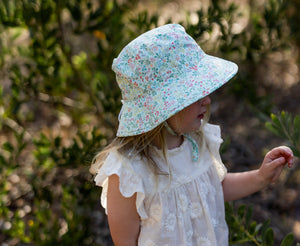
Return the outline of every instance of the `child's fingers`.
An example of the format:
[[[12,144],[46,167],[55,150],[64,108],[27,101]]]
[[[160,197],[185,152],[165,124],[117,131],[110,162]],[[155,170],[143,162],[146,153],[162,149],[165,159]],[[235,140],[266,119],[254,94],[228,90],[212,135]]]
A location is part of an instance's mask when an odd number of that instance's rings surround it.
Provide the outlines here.
[[[290,167],[291,168],[294,162],[294,156],[293,155],[291,156],[287,159],[288,167]]]
[[[284,146],[281,146],[273,149],[269,152],[269,156],[271,159],[275,159],[280,156],[284,156],[286,158],[290,157],[292,154],[293,156],[293,154],[292,150],[288,147]]]
[[[271,162],[270,161],[271,168],[272,166],[272,171],[269,172],[272,173],[272,177],[271,182],[276,182],[276,181],[279,177],[283,169],[286,164],[287,163],[285,158],[284,157],[280,157],[276,159]]]
[[[293,153],[291,149],[285,146],[282,146],[275,148],[270,151],[267,155],[266,157],[273,161],[274,160],[280,157],[284,157],[286,162],[288,163],[289,167],[293,164]]]
[[[274,168],[276,168],[280,166],[283,166],[287,164],[289,168],[291,168],[293,164],[294,160],[294,158],[292,154],[291,156],[290,156],[286,158],[285,156],[281,156],[271,161],[270,164],[273,165]]]
[[[276,148],[275,148],[268,152],[264,160],[263,164],[261,168],[262,173],[264,173],[265,177],[272,182],[275,182],[279,177],[282,171],[286,164],[290,167],[293,165],[293,159],[294,159],[292,150],[289,148],[285,146],[281,146]]]
[[[291,149],[287,147],[285,147],[284,150],[285,150],[283,154],[283,158],[284,156],[286,160],[286,162],[288,165],[288,167],[292,167],[294,161],[294,157],[293,153]]]
[[[271,181],[272,182],[276,182],[279,177],[281,174],[283,167],[282,165],[281,167],[280,167],[276,169],[273,177]]]
[[[284,157],[280,157],[276,159],[271,162],[270,164],[273,164],[275,168],[279,166],[287,164],[286,163],[286,159]]]

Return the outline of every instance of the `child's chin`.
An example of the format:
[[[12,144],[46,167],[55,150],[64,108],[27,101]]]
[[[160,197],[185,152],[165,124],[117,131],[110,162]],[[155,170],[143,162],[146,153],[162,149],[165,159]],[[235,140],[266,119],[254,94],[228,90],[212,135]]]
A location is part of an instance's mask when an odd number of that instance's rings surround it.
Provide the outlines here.
[[[199,124],[195,125],[195,126],[191,131],[191,132],[195,132],[195,131],[199,130],[199,129],[201,126],[201,121]]]

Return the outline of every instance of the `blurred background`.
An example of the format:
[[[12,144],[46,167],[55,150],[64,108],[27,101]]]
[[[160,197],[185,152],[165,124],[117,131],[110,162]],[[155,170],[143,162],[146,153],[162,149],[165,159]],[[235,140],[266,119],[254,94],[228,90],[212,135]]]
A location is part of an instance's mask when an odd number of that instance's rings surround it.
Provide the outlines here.
[[[239,65],[239,73],[231,82],[212,95],[212,123],[221,125],[224,142],[221,149],[223,160],[230,171],[244,171],[257,168],[268,150],[278,145],[286,144],[293,148],[296,157],[300,157],[300,75],[299,68],[300,28],[300,0],[204,0],[174,0],[170,1],[152,0],[0,0],[0,246],[29,245],[112,245],[105,213],[100,205],[101,188],[95,187],[89,169],[93,156],[114,138],[118,123],[117,117],[121,106],[121,96],[111,68],[112,61],[126,44],[143,32],[160,25],[173,22],[182,24],[190,35],[197,40],[206,53],[234,61]],[[295,159],[295,168],[286,169],[278,182],[264,190],[240,201],[228,204],[226,213],[230,231],[230,245],[280,245],[284,237],[286,245],[296,245],[300,240],[300,174],[299,159]]]

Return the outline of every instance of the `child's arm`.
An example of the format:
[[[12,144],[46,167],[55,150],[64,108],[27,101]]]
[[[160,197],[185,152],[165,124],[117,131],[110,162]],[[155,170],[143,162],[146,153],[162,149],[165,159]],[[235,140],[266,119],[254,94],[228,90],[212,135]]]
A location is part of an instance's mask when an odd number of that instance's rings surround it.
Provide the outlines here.
[[[225,201],[229,201],[239,199],[249,195],[262,189],[271,183],[275,182],[279,177],[282,171],[287,163],[290,168],[293,164],[293,153],[290,148],[283,146],[272,149],[269,153],[267,153],[261,166],[259,169],[247,172],[235,173],[228,173],[222,183]]]
[[[137,244],[140,228],[140,219],[136,209],[136,192],[132,197],[126,198],[120,193],[119,188],[119,178],[116,174],[109,177],[107,200],[107,211],[110,230],[113,241],[115,246],[136,246]]]

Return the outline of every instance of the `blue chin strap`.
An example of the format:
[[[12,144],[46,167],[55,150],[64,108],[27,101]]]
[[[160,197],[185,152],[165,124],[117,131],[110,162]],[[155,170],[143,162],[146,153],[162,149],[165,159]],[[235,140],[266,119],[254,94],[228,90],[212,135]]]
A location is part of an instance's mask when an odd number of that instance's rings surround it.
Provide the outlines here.
[[[187,138],[187,139],[192,145],[192,150],[193,162],[197,162],[198,161],[199,153],[199,148],[197,142],[188,134],[187,133],[183,134],[178,134],[170,127],[166,121],[165,120],[164,125],[165,127],[170,134],[174,136],[178,136],[182,135]]]

